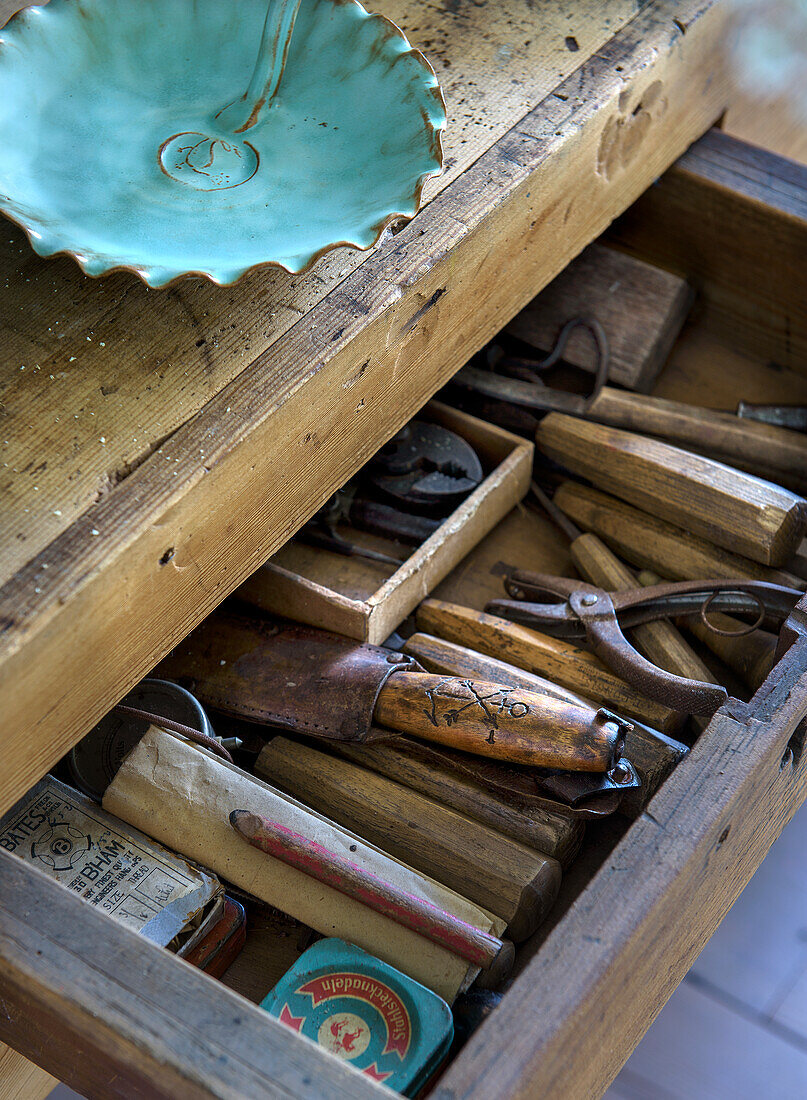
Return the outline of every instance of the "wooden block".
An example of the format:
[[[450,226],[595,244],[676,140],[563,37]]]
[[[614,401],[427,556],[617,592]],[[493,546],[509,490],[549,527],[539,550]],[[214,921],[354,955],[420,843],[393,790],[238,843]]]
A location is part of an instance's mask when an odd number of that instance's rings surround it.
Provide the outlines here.
[[[257,773],[301,801],[362,836],[385,851],[501,917],[507,924],[512,940],[523,941],[538,927],[557,895],[561,876],[559,863],[415,791],[350,762],[279,736],[265,746],[255,765]]]
[[[643,809],[678,762],[689,751],[685,745],[643,724],[634,718],[634,726],[625,739],[625,754],[634,766],[642,781],[641,789],[627,792],[620,806],[620,813],[633,817]],[[490,669],[502,683],[510,683],[536,691],[545,690],[546,680],[533,673],[444,640],[417,633],[408,640],[404,649],[432,670],[455,675],[476,675]],[[591,702],[568,692],[568,697],[577,701]],[[550,684],[550,690],[566,690]]]
[[[568,480],[560,486],[553,497],[555,502],[578,526],[595,533],[622,557],[634,565],[652,570],[669,580],[693,580],[709,578],[743,578],[764,580],[803,589],[805,584],[792,574],[770,568],[704,541],[684,530],[598,490]]]
[[[599,721],[594,710],[558,698],[556,694],[542,695],[489,681],[444,676],[426,672],[410,671],[405,675],[388,677],[375,698],[374,720],[378,725],[454,749],[510,764],[601,773],[609,771],[616,761],[622,732],[617,722]]]
[[[498,658],[551,679],[575,692],[579,692],[628,716],[634,717],[666,732],[677,729],[681,723],[681,716],[676,712],[645,698],[605,668],[599,659],[585,650],[566,642],[494,616],[435,600],[425,600],[417,610],[416,620],[419,629]]]
[[[804,376],[807,371],[807,304],[800,279],[807,247],[807,166],[733,137],[719,129],[712,129],[677,161],[609,231],[609,238],[645,259],[690,278],[696,284],[704,323],[728,345],[754,355],[761,362],[771,361],[781,368],[791,368]],[[773,400],[762,396],[757,399],[734,388],[734,399]],[[760,264],[760,241],[773,261]],[[802,403],[796,392],[782,398]]]
[[[678,525],[719,546],[743,554],[762,564],[780,566],[798,549],[807,528],[807,502],[782,487],[651,438],[551,412],[539,425],[535,435],[539,448],[551,458],[600,487],[658,517]]]
[[[381,741],[365,745],[334,743],[328,750],[342,758],[350,760],[480,822],[501,834],[552,857],[565,867],[570,863],[579,850],[584,834],[584,822],[563,812],[533,807],[515,806],[498,794],[476,784],[471,778],[442,769],[421,759],[417,751],[411,751],[409,739],[402,738],[387,742]]]
[[[563,325],[574,316],[593,315],[602,324],[608,338],[610,355],[610,379],[628,388],[645,392],[651,388],[684,321],[692,301],[692,293],[684,279],[596,242],[586,249],[507,326],[507,332],[545,352],[551,349]],[[580,330],[571,335],[563,356],[565,361],[589,371],[595,370],[595,352],[590,338]]]
[[[807,434],[739,417],[731,413],[656,397],[628,393],[605,386],[586,409],[586,418],[615,427],[652,435],[695,451],[802,493],[807,489]]]

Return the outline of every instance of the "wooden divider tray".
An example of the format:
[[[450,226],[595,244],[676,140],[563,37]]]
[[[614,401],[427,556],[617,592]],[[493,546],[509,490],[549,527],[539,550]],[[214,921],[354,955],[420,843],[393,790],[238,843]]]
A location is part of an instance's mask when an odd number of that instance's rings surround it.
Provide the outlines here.
[[[296,541],[287,544],[239,588],[239,595],[265,610],[374,644],[380,644],[433,588],[527,493],[532,472],[533,444],[525,439],[438,402],[431,402],[418,416],[454,431],[474,447],[487,476],[467,499],[449,515],[431,537],[415,549],[398,569],[361,558],[343,556]],[[380,550],[389,549],[387,540],[375,541],[372,536],[364,541]]]

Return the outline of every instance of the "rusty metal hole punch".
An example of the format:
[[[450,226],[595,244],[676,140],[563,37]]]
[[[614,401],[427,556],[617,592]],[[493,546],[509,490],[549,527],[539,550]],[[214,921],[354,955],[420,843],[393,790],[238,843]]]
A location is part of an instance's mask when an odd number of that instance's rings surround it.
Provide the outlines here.
[[[518,571],[505,578],[505,588],[511,598],[488,602],[485,611],[554,636],[571,639],[584,638],[613,671],[648,697],[669,707],[697,715],[710,715],[727,700],[728,692],[721,686],[674,675],[646,660],[625,637],[622,629],[669,617],[699,615],[710,629],[717,629],[708,618],[709,609],[734,614],[756,614],[757,618],[750,631],[767,618],[783,621],[804,594],[797,590],[761,581],[716,579],[670,583],[609,593],[601,588],[569,578]]]

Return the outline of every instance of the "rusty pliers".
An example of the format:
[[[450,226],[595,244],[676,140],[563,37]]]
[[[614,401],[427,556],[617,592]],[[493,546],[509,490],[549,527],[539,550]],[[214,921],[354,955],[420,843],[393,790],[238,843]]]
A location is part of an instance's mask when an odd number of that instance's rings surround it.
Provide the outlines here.
[[[647,661],[624,636],[623,629],[668,617],[699,615],[710,629],[717,629],[708,619],[709,609],[738,614],[757,613],[757,620],[742,633],[755,629],[767,618],[783,621],[803,595],[801,591],[763,581],[715,579],[670,583],[610,593],[598,587],[569,578],[518,571],[505,578],[505,588],[511,598],[488,602],[485,611],[561,638],[586,638],[596,654],[616,673],[648,697],[675,709],[698,715],[710,714],[726,701],[729,693],[722,686],[677,676]]]

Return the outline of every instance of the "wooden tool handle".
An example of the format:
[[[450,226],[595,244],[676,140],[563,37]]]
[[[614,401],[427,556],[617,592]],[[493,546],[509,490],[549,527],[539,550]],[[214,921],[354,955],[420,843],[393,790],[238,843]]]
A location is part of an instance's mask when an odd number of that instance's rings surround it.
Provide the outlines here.
[[[430,671],[492,678],[531,690],[543,690],[547,680],[527,670],[431,635],[417,633],[408,639],[404,649]],[[642,781],[640,788],[626,792],[618,812],[631,818],[638,815],[688,749],[685,745],[632,718],[633,727],[625,737],[624,754],[634,766]],[[337,751],[352,753],[351,759],[360,759],[391,777],[414,786],[476,816],[488,793],[474,788],[458,792],[455,776],[441,782],[426,768],[417,768],[417,762],[406,759],[405,740],[395,743],[366,746],[339,746]],[[543,823],[544,829],[537,847],[565,863],[569,858],[568,820],[557,814],[533,824],[535,829]],[[502,831],[524,840],[523,833],[513,831],[518,823],[524,829],[525,813],[518,812],[513,819],[500,813],[489,821]],[[567,691],[568,698],[576,702],[589,702]],[[459,803],[449,800],[464,796],[466,801]],[[552,685],[557,692],[565,690]]]
[[[392,740],[359,745],[348,742],[335,742],[328,747],[331,753],[360,765],[428,797],[442,805],[458,811],[503,835],[554,858],[563,866],[568,866],[579,850],[585,830],[583,819],[572,816],[560,808],[556,811],[539,806],[526,806],[521,802],[513,803],[502,793],[490,790],[476,783],[468,776],[437,767],[419,757],[416,740],[403,737]]]
[[[603,492],[572,481],[566,481],[555,491],[554,502],[579,526],[600,536],[608,545],[633,565],[652,570],[671,580],[694,580],[708,577],[743,578],[765,580],[790,587],[803,588],[804,582],[784,571],[775,570],[700,539],[686,531]]]
[[[515,763],[571,770],[602,772],[610,769],[618,757],[625,729],[607,713],[562,702],[555,696],[540,694],[491,682],[421,673],[400,672],[387,680],[378,697],[374,717],[381,725],[472,753]]]
[[[416,613],[418,629],[503,660],[541,676],[545,676],[608,707],[667,732],[673,731],[682,725],[680,713],[647,699],[608,670],[599,659],[582,648],[500,618],[447,602],[429,599],[422,602]]]
[[[493,964],[503,947],[502,941],[433,905],[425,899],[411,894],[310,839],[275,822],[245,810],[236,809],[230,813],[230,823],[243,839],[260,850],[373,909],[399,924],[410,929],[478,967],[486,969]]]
[[[766,477],[803,493],[807,486],[807,435],[761,422],[740,418],[733,414],[635,393],[604,387],[588,406],[586,413],[587,418],[610,426],[649,434],[686,447],[690,446],[701,453]]]
[[[762,564],[780,566],[795,553],[807,528],[807,502],[780,486],[652,438],[551,412],[536,429],[536,443],[545,454],[587,479],[648,512],[677,525],[717,545],[745,555]]]

